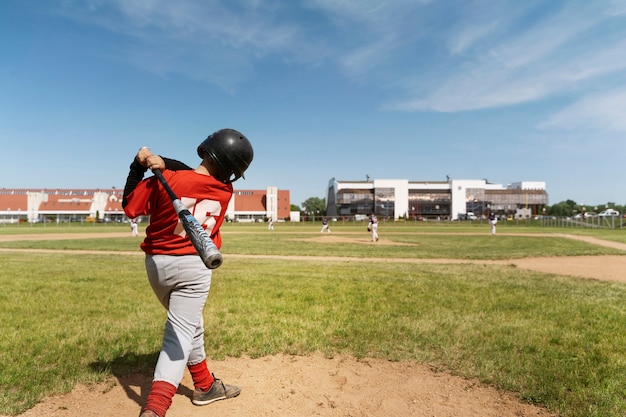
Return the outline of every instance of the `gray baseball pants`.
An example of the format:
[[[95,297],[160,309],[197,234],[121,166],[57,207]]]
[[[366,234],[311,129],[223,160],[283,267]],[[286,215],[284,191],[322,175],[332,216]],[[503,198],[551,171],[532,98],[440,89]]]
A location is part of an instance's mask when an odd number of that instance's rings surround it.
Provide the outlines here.
[[[164,381],[178,387],[188,364],[193,365],[205,361],[203,310],[208,297],[211,281],[212,271],[205,266],[199,256],[195,255],[176,256],[168,255],[146,255],[145,264],[148,278],[154,292],[161,303],[167,310],[167,316],[161,350],[155,369],[153,381]]]

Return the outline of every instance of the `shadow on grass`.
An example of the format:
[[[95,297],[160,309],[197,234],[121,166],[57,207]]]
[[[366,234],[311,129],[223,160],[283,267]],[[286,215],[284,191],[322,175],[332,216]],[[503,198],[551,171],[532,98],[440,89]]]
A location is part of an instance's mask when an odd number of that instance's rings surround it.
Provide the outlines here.
[[[111,361],[97,361],[90,364],[90,367],[97,372],[107,374],[112,374],[118,381],[124,390],[128,398],[138,404],[140,407],[144,405],[152,384],[152,378],[156,362],[158,358],[159,352],[137,355],[133,353],[129,353],[119,357]],[[181,385],[178,388],[178,394],[191,398],[194,389]]]

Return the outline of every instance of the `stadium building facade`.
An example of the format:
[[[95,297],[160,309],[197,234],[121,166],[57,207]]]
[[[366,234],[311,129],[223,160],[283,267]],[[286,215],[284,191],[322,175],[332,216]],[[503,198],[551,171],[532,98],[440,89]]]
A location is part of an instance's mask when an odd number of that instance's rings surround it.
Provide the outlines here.
[[[15,189],[1,188],[0,193],[0,223],[41,222],[124,222],[128,220],[125,215],[122,206],[123,190],[114,188],[110,189]],[[264,190],[235,190],[229,204],[226,217],[230,221],[252,222],[257,221],[265,221],[271,217],[275,220],[285,220],[290,218],[290,192],[286,190],[280,190],[276,187],[268,187]]]
[[[472,213],[479,217],[485,217],[493,212],[500,216],[526,218],[542,212],[548,201],[545,182],[537,181],[523,181],[506,185],[490,183],[485,179],[479,180],[461,180],[449,179],[445,181],[412,181],[400,179],[378,179],[363,181],[342,181],[332,178],[328,184],[326,200],[327,204],[327,216],[352,218],[373,213],[380,217],[397,219],[401,218],[412,219],[448,219],[455,220],[466,217],[467,213]]]

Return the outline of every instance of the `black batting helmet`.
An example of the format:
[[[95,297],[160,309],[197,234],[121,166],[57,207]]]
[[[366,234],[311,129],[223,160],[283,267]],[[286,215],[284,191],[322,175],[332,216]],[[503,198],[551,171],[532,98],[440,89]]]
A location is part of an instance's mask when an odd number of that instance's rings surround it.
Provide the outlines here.
[[[198,147],[197,151],[199,156],[204,159],[206,156],[218,168],[218,172],[215,176],[219,181],[228,184],[233,182],[242,177],[245,179],[243,174],[253,160],[253,149],[251,144],[247,138],[237,130],[231,129],[221,129],[208,136]]]

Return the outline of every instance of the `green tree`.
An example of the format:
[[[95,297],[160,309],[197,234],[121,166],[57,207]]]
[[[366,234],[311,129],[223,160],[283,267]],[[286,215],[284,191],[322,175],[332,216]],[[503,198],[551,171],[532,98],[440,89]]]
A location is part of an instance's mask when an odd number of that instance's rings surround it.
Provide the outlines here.
[[[564,202],[567,206],[569,206],[572,212],[578,209],[578,204],[574,201],[569,199]]]
[[[550,214],[559,217],[567,217],[572,215],[574,209],[569,205],[565,202],[560,202],[550,207],[547,211]]]
[[[316,197],[310,197],[302,203],[302,210],[307,213],[311,215],[326,215],[326,204],[325,199]]]

